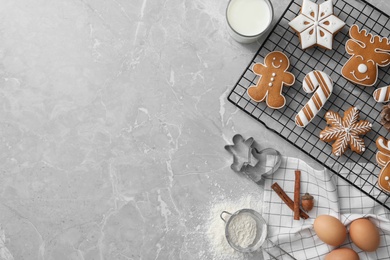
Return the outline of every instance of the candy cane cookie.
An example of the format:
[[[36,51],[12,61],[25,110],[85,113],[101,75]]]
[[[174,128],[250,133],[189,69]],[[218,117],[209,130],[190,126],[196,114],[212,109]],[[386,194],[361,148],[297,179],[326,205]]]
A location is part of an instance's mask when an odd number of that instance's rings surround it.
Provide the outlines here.
[[[300,110],[295,118],[295,122],[297,126],[304,127],[310,122],[321,109],[330,96],[333,90],[333,82],[331,78],[326,74],[324,72],[315,70],[308,73],[305,77],[303,81],[303,90],[307,93],[311,93],[316,92],[314,94],[301,110]]]
[[[388,86],[382,87],[375,90],[373,94],[374,100],[379,103],[387,102],[390,101],[390,85]]]

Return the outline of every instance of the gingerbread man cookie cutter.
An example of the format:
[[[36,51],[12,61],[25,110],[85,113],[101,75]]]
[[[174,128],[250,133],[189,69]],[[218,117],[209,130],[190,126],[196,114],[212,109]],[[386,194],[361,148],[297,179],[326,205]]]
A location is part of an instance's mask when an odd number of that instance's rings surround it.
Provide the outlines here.
[[[286,102],[286,98],[282,95],[283,85],[290,86],[295,83],[295,76],[291,73],[287,71],[290,65],[290,62],[287,56],[283,53],[279,51],[274,51],[269,53],[268,53],[264,59],[264,64],[260,63],[254,64],[252,70],[259,78],[255,86],[250,86],[247,91],[248,96],[255,102],[261,102],[265,100],[268,107],[275,109],[279,109],[285,106]]]
[[[258,149],[255,140],[251,137],[245,140],[239,133],[232,137],[233,145],[226,145],[225,148],[233,157],[233,162],[231,165],[231,169],[236,172],[244,175],[248,177],[253,181],[258,184],[265,176],[272,175],[280,166],[282,157],[279,151],[272,148],[268,148],[261,150]]]

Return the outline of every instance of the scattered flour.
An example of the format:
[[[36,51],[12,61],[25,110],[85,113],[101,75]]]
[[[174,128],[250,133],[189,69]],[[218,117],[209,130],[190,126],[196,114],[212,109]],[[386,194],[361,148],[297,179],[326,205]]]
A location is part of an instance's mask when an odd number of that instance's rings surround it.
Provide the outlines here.
[[[221,202],[213,202],[210,206],[208,218],[205,224],[206,230],[206,238],[208,242],[210,254],[213,260],[238,260],[253,259],[255,254],[261,255],[261,252],[247,253],[241,253],[233,249],[228,243],[225,236],[225,222],[219,217],[223,210],[233,213],[241,209],[246,208],[253,209],[260,212],[262,211],[262,203],[259,194],[253,195],[248,194],[243,196],[239,199],[233,200],[225,199]],[[250,237],[243,240],[243,244],[249,243]],[[228,218],[228,215],[224,214],[224,217]]]

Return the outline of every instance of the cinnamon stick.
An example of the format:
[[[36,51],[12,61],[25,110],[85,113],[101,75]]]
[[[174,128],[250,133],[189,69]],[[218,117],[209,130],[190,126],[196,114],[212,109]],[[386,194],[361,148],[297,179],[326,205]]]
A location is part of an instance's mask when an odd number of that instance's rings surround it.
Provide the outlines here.
[[[291,199],[284,191],[279,185],[276,181],[275,183],[271,185],[271,187],[277,194],[288,207],[292,210],[294,210],[294,203]],[[304,219],[308,219],[309,217],[307,214],[300,209],[299,212],[300,217]]]
[[[294,195],[294,220],[298,220],[300,219],[299,215],[300,216],[299,210],[300,210],[299,206],[300,198],[300,174],[301,174],[300,170],[296,170],[295,173],[295,178]]]

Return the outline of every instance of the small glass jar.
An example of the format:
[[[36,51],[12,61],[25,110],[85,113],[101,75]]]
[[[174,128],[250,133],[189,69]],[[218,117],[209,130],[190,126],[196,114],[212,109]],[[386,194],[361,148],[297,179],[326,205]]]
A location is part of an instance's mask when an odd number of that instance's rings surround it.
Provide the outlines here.
[[[228,31],[232,38],[237,41],[241,43],[250,43],[254,42],[270,28],[273,18],[274,14],[272,5],[269,0],[230,0],[227,6],[226,11],[226,16],[228,27]]]

